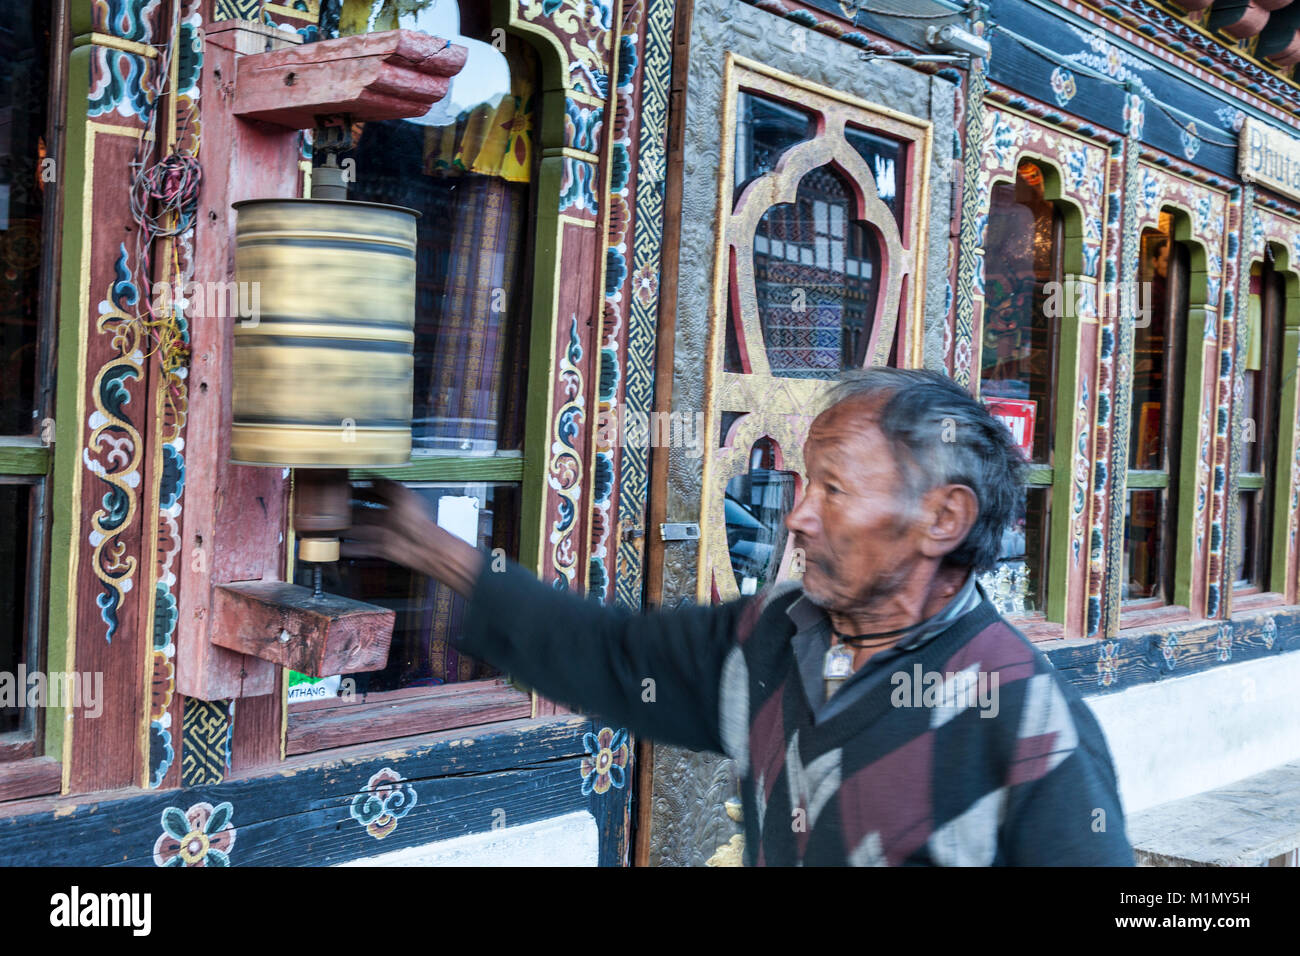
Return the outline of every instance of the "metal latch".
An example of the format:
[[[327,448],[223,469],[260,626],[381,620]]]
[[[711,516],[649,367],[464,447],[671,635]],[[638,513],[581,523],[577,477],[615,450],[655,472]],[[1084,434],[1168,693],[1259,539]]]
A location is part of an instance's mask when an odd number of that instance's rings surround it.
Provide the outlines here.
[[[666,541],[698,540],[700,536],[699,523],[660,523],[660,530],[661,540]]]

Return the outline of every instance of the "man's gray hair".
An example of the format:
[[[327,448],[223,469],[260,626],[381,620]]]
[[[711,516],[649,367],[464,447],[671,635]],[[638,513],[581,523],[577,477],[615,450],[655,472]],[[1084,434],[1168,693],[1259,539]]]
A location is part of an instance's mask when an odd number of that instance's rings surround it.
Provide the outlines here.
[[[941,372],[878,367],[845,372],[827,395],[826,409],[854,399],[879,403],[873,423],[880,429],[894,452],[907,500],[900,502],[912,515],[918,510],[921,497],[929,490],[949,483],[970,487],[979,501],[979,513],[966,539],[944,559],[947,564],[983,571],[993,568],[1000,554],[1002,534],[1023,503],[1025,462],[1007,427],[971,395]]]

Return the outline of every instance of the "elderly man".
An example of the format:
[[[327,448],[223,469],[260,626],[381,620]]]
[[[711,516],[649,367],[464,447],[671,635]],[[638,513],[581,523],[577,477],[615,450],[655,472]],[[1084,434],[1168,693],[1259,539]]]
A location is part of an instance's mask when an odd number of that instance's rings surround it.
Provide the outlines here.
[[[460,650],[479,656],[554,698],[661,741],[730,755],[741,771],[747,863],[761,865],[1133,865],[1105,738],[1079,696],[1021,634],[1003,620],[977,584],[976,573],[994,566],[1001,536],[1021,495],[1022,462],[1006,428],[958,386],[935,372],[872,369],[847,375],[811,427],[805,447],[808,483],[786,522],[805,558],[802,582],[722,605],[631,615],[545,587],[516,565],[494,573],[479,552],[435,526],[416,496],[391,483],[375,489],[386,510],[361,509],[345,553],[384,557],[440,579],[470,599]]]

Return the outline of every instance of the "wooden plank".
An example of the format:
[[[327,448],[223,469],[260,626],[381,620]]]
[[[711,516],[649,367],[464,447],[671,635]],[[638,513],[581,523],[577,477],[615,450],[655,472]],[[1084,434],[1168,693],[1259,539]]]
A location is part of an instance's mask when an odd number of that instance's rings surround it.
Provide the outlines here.
[[[1295,852],[1300,845],[1300,762],[1291,762],[1222,787],[1156,806],[1130,817],[1125,827],[1141,864],[1164,866],[1263,866],[1282,855]]]
[[[277,764],[281,758],[281,742],[283,735],[281,694],[271,694],[241,699],[235,702],[234,725],[231,748],[230,776],[239,776],[260,767]],[[276,686],[280,684],[280,677],[277,673]]]
[[[383,740],[442,730],[530,717],[532,707],[530,695],[506,686],[493,689],[477,689],[472,693],[406,698],[300,713],[295,709],[290,711],[286,744],[286,753],[297,754],[339,747],[366,741]]]
[[[18,799],[39,795],[57,793],[61,786],[62,772],[60,761],[50,757],[38,757],[8,762],[0,762],[0,801]]]
[[[0,735],[0,762],[16,761],[35,756],[35,742],[30,734],[22,732],[14,732]]]
[[[417,698],[444,698],[482,692],[489,688],[507,688],[511,686],[508,680],[500,678],[491,678],[484,680],[460,682],[434,687],[418,686],[367,694],[356,694],[350,699],[343,696],[294,702],[290,705],[294,714],[328,710],[344,709],[355,713],[358,706],[367,704],[392,702]]]
[[[1300,649],[1300,609],[1289,605],[1270,614],[1257,611],[1228,621],[1208,620],[1120,637],[1112,640],[1065,642],[1042,648],[1061,675],[1086,695],[1118,692],[1137,685]]]
[[[140,793],[124,791],[73,798],[43,798],[0,807],[0,860],[7,864],[81,865],[154,865],[154,848],[163,834],[162,813],[172,807],[184,812],[200,804],[230,804],[235,837],[230,856],[233,865],[324,865],[490,829],[501,819],[509,827],[583,809],[615,821],[625,812],[630,786],[584,795],[581,761],[585,734],[599,732],[599,726],[587,718],[569,717],[547,720],[521,720],[472,737],[453,731],[428,736],[375,753],[373,746],[335,753],[328,762],[298,758],[238,780],[177,791]],[[415,799],[381,839],[366,829],[365,794],[384,782],[383,771],[409,785]],[[617,834],[601,832],[601,863],[617,863]]]
[[[50,450],[39,443],[39,439],[24,439],[0,438],[0,475],[44,475],[49,471],[50,457]]]

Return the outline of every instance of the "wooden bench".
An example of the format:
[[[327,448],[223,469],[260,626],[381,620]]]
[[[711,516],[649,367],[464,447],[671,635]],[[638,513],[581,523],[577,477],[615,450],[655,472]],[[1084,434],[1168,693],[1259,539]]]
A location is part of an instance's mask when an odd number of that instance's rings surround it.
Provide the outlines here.
[[[1139,866],[1300,866],[1300,761],[1287,763],[1228,785],[1149,808],[1128,818],[1127,829]]]

